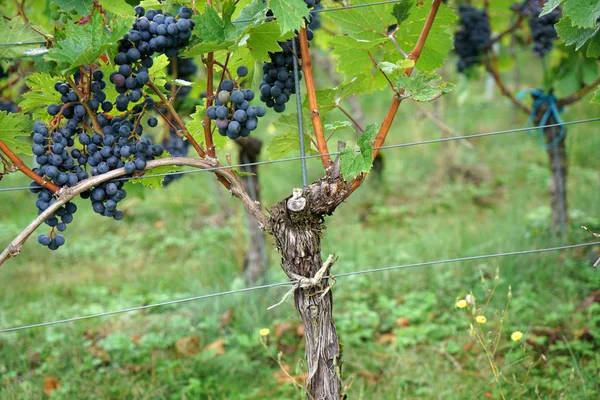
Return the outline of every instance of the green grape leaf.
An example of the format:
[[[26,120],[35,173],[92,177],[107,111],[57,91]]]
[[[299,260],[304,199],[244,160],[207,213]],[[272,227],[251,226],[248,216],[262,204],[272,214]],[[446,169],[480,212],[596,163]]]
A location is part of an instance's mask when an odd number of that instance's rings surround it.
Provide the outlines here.
[[[163,6],[162,2],[158,0],[142,0],[139,5],[147,9],[151,8],[158,9],[162,8]]]
[[[372,147],[371,142],[376,136],[378,132],[378,125],[373,123],[367,126],[364,133],[360,136],[357,142],[358,151],[348,148],[343,148],[339,155],[340,161],[340,170],[343,177],[347,181],[363,172],[368,173],[372,166]]]
[[[335,36],[331,42],[334,46],[334,54],[339,55],[338,71],[354,76],[368,73],[363,69],[366,65],[364,58],[360,55],[361,51],[354,50],[353,57],[360,57],[359,63],[355,66],[348,48],[335,49],[336,46],[351,47],[351,43],[345,38],[368,41],[380,41],[387,44],[384,48],[386,54],[398,54],[397,50],[387,37],[387,29],[389,25],[397,22],[391,5],[383,5],[377,7],[373,7],[367,12],[361,9],[354,9],[333,13],[330,17],[340,28],[345,36]],[[453,48],[452,29],[456,17],[447,5],[442,4],[439,9],[435,20],[417,64],[418,70],[431,71],[441,67],[449,51]],[[427,5],[412,8],[407,18],[399,27],[395,36],[401,48],[408,52],[413,49],[417,42],[431,7],[427,1]],[[356,4],[368,4],[369,0],[358,0]],[[373,46],[370,50],[373,55],[376,50]]]
[[[595,90],[593,98],[590,101],[590,103],[600,104],[600,86]]]
[[[349,121],[336,121],[331,124],[325,124],[324,127],[325,131],[328,132],[333,133],[337,131],[349,129],[349,130],[353,130],[354,129],[354,125]]]
[[[388,40],[383,38],[367,40],[365,39],[357,39],[353,37],[340,35],[331,39],[330,43],[333,47],[333,54],[338,57],[338,71],[350,77],[355,77],[362,74],[370,74],[373,67],[373,61],[369,55],[369,52],[375,52],[383,44]]]
[[[268,155],[269,160],[278,160],[283,158],[291,152],[300,150],[300,142],[298,133],[296,127],[296,132],[289,132],[279,133],[272,138],[266,150]],[[304,140],[305,146],[308,146],[308,151],[305,153],[312,155],[319,154],[310,147],[310,136],[304,133]]]
[[[0,139],[16,154],[32,155],[31,148],[31,144],[29,140],[33,127],[33,122],[28,115],[21,113],[10,113],[0,112]]]
[[[591,39],[588,46],[586,53],[586,57],[591,58],[597,59],[596,58],[600,57],[600,33],[597,32]]]
[[[35,73],[26,78],[26,83],[30,90],[23,94],[23,99],[19,104],[23,112],[31,112],[34,119],[39,119],[46,122],[53,118],[46,111],[46,107],[52,104],[61,104],[60,100],[61,96],[54,88],[55,83],[58,79],[43,73]]]
[[[581,49],[588,40],[598,32],[598,28],[593,29],[589,28],[584,28],[573,26],[571,19],[567,17],[563,17],[556,25],[555,23],[555,28],[558,34],[567,46],[575,45],[575,49],[577,50]]]
[[[153,64],[148,70],[150,77],[154,79],[162,78],[166,78],[166,70],[169,64],[169,59],[164,53],[154,58]]]
[[[267,4],[261,1],[257,1],[259,2],[254,2],[242,8],[236,21],[235,25],[238,31],[238,35],[240,35],[251,25],[255,23],[263,23],[266,17],[266,13],[268,9]],[[241,21],[243,22],[236,22]]]
[[[363,92],[366,79],[355,78],[348,83],[341,84],[331,89],[321,89],[316,91],[317,102],[319,105],[319,110],[322,115],[324,115],[336,108],[339,103],[344,99],[353,95]],[[303,108],[308,110],[308,101],[306,98],[303,103]]]
[[[422,71],[433,71],[442,66],[448,54],[453,48],[452,28],[456,20],[456,17],[451,9],[445,4],[441,4],[430,32],[425,43],[419,59],[416,64],[416,68]],[[431,7],[427,4],[419,7],[415,7],[404,24],[400,25],[396,35],[397,40],[401,48],[408,52],[413,49],[417,42],[428,15]]]
[[[74,9],[79,15],[83,16],[88,15],[92,12],[93,4],[93,0],[52,0],[52,2],[56,4],[59,8],[68,13]]]
[[[207,4],[205,10],[204,14],[194,16],[193,19],[196,23],[194,34],[190,47],[184,54],[185,57],[191,57],[213,51],[224,50],[234,44],[236,36],[235,28],[231,22],[229,14],[224,14],[225,19],[221,19],[217,11],[211,6]]]
[[[326,114],[332,110],[335,109],[340,100],[340,91],[337,87],[332,89],[322,89],[316,91],[317,102],[319,106],[319,110],[322,115]],[[308,101],[306,98],[302,106],[308,110]]]
[[[0,59],[7,58],[18,58],[24,56],[25,51],[38,48],[45,43],[44,37],[32,29],[31,25],[26,25],[21,17],[17,16],[10,20],[0,18]],[[35,42],[31,44],[23,44],[19,45],[15,43],[27,43],[30,42]]]
[[[451,91],[456,86],[450,83],[442,81],[440,77],[436,74],[424,73],[420,72],[411,76],[400,76],[397,81],[397,86],[399,90],[405,90],[403,95],[419,102],[425,102],[432,101]]]
[[[245,47],[247,46],[254,60],[261,62],[269,60],[269,52],[275,52],[282,51],[278,41],[284,41],[294,36],[292,32],[284,35],[280,34],[277,24],[271,23],[267,23],[249,29],[247,33],[238,44],[239,47]]]
[[[124,15],[134,15],[134,7],[130,5],[126,2],[121,0],[100,0],[99,2],[103,9],[112,13],[119,16]]]
[[[282,34],[300,29],[303,25],[303,19],[309,17],[309,10],[306,4],[303,0],[268,0],[269,8],[272,10]]]
[[[204,131],[205,105],[197,105],[194,113],[190,115],[191,119],[186,123],[186,127],[191,135],[197,143],[203,143],[205,140]],[[213,137],[213,143],[216,149],[224,148],[227,141],[227,136],[222,136],[215,130]]]
[[[414,61],[409,59],[405,59],[396,63],[386,62],[380,62],[378,65],[381,70],[387,74],[394,75],[402,75],[405,69],[414,67],[415,65]]]
[[[543,6],[542,11],[539,16],[540,17],[541,17],[551,12],[563,3],[566,0],[548,0]]]
[[[111,26],[112,32],[105,28],[104,24],[103,17],[99,12],[95,12],[91,17],[89,22],[83,25],[69,24],[66,29],[66,38],[55,43],[55,47],[49,50],[44,59],[54,61],[65,64],[62,70],[65,72],[74,69],[81,65],[88,64],[95,62],[99,55],[114,45],[129,29],[132,23],[132,19],[128,18],[120,18],[114,19]]]
[[[595,28],[597,19],[600,17],[600,3],[596,0],[567,0],[564,5],[563,14],[569,17],[574,26],[585,28]]]
[[[129,181],[133,184],[140,184],[145,187],[149,188],[154,189],[161,187],[163,183],[165,176],[155,176],[157,177],[152,177],[136,179],[132,179]],[[182,170],[182,167],[171,165],[169,166],[163,166],[157,167],[144,172],[144,176],[157,175],[175,172]],[[171,157],[169,153],[165,152],[160,158],[166,158]]]
[[[410,15],[410,11],[414,4],[414,0],[404,0],[403,2],[394,5],[392,13],[396,20],[398,25],[402,24]]]
[[[273,124],[277,133],[271,140],[266,150],[269,158],[269,160],[277,160],[283,158],[291,152],[300,150],[300,141],[298,132],[297,117],[296,113],[283,115],[276,121]],[[312,147],[310,136],[304,131],[304,137],[305,151],[307,155],[319,154]],[[309,125],[308,118],[305,113],[303,113],[305,130]]]

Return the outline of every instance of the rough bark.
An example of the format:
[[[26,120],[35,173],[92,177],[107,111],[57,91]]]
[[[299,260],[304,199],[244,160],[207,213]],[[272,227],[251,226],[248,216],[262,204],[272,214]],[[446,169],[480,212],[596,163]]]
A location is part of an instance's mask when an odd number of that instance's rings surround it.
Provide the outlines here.
[[[254,216],[247,212],[246,214],[249,234],[249,241],[245,256],[243,269],[245,278],[248,283],[254,283],[261,279],[265,275],[267,266],[264,234],[258,222]],[[239,162],[245,164],[258,162],[263,144],[260,139],[253,137],[247,137],[245,138],[239,138],[235,141],[239,144]],[[255,201],[260,201],[259,169],[257,165],[242,167],[242,172],[251,173],[254,175],[241,177],[242,182],[251,196]]]
[[[285,273],[292,279],[297,275],[309,278],[313,278],[322,267],[321,244],[324,217],[331,214],[346,196],[349,189],[341,179],[324,178],[301,190],[295,188],[294,195],[274,205],[270,210],[271,215],[270,222],[271,232],[275,238],[277,248],[282,257],[282,266]],[[295,304],[305,329],[306,345],[306,356],[309,377],[306,383],[307,398],[316,400],[325,399],[342,399],[341,362],[342,352],[332,314],[332,295],[330,290],[323,296],[320,295],[328,288],[328,280],[324,279],[312,288],[295,290]]]
[[[544,139],[547,146],[547,152],[549,159],[549,165],[552,177],[552,183],[550,189],[552,217],[552,223],[551,227],[554,232],[564,235],[566,231],[567,219],[568,221],[567,193],[566,189],[567,185],[567,154],[565,142],[567,134],[554,145],[552,145],[560,135],[561,131],[560,126],[544,128]],[[557,122],[551,115],[545,125],[557,124]],[[540,107],[537,124],[546,108]]]

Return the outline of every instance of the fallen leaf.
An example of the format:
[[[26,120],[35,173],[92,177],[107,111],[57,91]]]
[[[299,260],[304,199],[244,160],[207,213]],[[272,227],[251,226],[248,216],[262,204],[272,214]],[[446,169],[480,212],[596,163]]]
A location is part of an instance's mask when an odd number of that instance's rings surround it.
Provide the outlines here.
[[[143,335],[137,334],[139,335],[136,335],[131,338],[131,342],[136,345],[139,344],[140,340],[142,339]]]
[[[396,342],[396,334],[392,332],[388,333],[384,333],[379,336],[376,341],[380,344],[392,344]]]
[[[225,339],[221,338],[216,341],[207,345],[205,348],[205,351],[212,351],[217,355],[224,355],[226,351],[225,352],[224,344],[224,340]]]
[[[406,317],[401,317],[396,320],[396,327],[403,328],[410,326],[410,320]]]
[[[104,363],[106,364],[110,362],[110,355],[104,349],[96,347],[97,346],[92,346],[88,348],[87,347],[88,354],[89,352],[92,356],[92,357],[100,360]]]
[[[175,346],[176,352],[180,357],[188,357],[193,355],[199,352],[200,348],[200,340],[197,336],[191,335],[178,339]]]
[[[579,311],[583,311],[596,302],[600,302],[600,290],[596,290],[582,302],[578,308]]]
[[[286,322],[284,323],[276,324],[274,327],[274,336],[278,338],[282,336],[287,332],[293,328],[293,324],[290,322]]]
[[[60,382],[57,378],[52,376],[53,377],[48,377],[44,379],[44,393],[49,397],[51,397],[53,391],[61,386]]]
[[[303,325],[298,325],[296,329],[296,335],[299,337],[304,337],[305,335],[305,330]]]
[[[474,346],[470,343],[467,343],[462,346],[462,350],[467,351],[467,352],[472,350]]]
[[[492,393],[488,392],[486,392],[485,395],[485,397],[489,399],[493,398],[493,397]]]
[[[575,331],[574,336],[577,339],[583,341],[592,341],[594,340],[594,336],[592,335],[587,327],[585,327]]]
[[[157,229],[161,229],[163,228],[165,223],[164,220],[159,220],[155,222],[155,226]]]
[[[280,343],[276,343],[276,348],[280,351],[285,355],[289,355],[294,354],[297,350],[299,346],[299,343],[290,344]]]
[[[368,384],[373,385],[377,384],[378,380],[378,376],[374,374],[369,371],[365,370],[362,370],[357,373],[366,380]]]
[[[28,360],[29,368],[30,368],[34,369],[38,367],[42,364],[41,355],[39,352],[32,352],[28,354]]]
[[[305,382],[308,377],[308,373],[305,373],[297,375],[293,375],[289,374],[282,370],[279,370],[272,375],[277,381],[278,385],[291,384],[295,383],[301,385]]]
[[[221,328],[223,328],[229,326],[231,322],[233,315],[233,308],[229,307],[221,316],[219,319]]]

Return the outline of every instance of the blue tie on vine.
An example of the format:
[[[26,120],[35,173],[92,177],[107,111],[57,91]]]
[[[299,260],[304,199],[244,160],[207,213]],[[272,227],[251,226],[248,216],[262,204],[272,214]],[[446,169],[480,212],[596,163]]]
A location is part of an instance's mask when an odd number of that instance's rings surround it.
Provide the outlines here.
[[[534,102],[531,113],[528,120],[528,126],[533,125],[534,120],[537,115],[539,108],[543,105],[547,106],[545,111],[538,125],[537,133],[540,144],[547,149],[555,148],[559,142],[563,140],[566,133],[566,129],[563,124],[563,121],[559,114],[563,111],[563,108],[558,108],[556,103],[557,99],[551,92],[547,94],[538,89],[527,89],[521,91],[517,94],[517,98],[523,99],[528,92],[534,100]],[[540,127],[547,125],[547,121],[551,115],[556,123],[561,125],[560,134],[553,139],[551,143],[545,143],[544,136],[544,130]]]

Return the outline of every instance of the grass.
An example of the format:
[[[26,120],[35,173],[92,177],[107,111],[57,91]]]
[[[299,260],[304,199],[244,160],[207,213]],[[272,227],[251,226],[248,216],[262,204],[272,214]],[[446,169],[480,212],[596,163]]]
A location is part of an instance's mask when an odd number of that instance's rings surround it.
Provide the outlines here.
[[[334,289],[334,315],[344,347],[345,388],[352,399],[438,398],[442,399],[500,398],[500,391],[508,398],[593,398],[599,390],[600,303],[582,304],[600,285],[600,274],[589,266],[598,253],[586,249],[489,259],[340,278]],[[568,127],[569,175],[568,187],[571,222],[565,242],[549,235],[548,156],[525,132],[473,140],[474,152],[455,142],[384,150],[385,172],[379,181],[372,178],[328,220],[322,254],[336,253],[340,258],[333,271],[339,273],[424,261],[550,246],[591,240],[579,225],[599,228],[600,141],[594,123]],[[297,315],[291,302],[267,312],[267,307],[277,302],[287,288],[283,287],[0,335],[0,399],[44,399],[50,391],[54,399],[222,399],[303,398],[301,390],[288,383],[275,359],[281,351],[281,363],[299,380],[304,371],[302,338]],[[190,174],[165,190],[146,191],[125,201],[126,220],[118,223],[92,215],[88,202],[78,199],[79,210],[67,233],[67,245],[56,252],[48,252],[32,241],[26,244],[21,255],[0,268],[0,327],[17,326],[240,288],[245,240],[245,216],[239,204],[226,196],[210,174]],[[458,94],[449,94],[438,109],[447,123],[463,135],[525,126],[526,120],[499,98],[487,99],[474,88],[466,102],[457,105]],[[0,243],[7,243],[35,216],[33,194],[24,192],[1,192]],[[260,167],[264,204],[273,204],[301,184],[299,163],[283,163]],[[416,111],[410,103],[403,104],[390,135],[389,144],[438,138],[439,132],[431,122],[415,117]],[[386,96],[377,95],[363,99],[369,122],[382,119]],[[482,347],[471,337],[473,317],[490,296],[486,325],[481,325]],[[564,121],[598,116],[597,106],[584,103],[566,109]],[[284,281],[277,254],[270,248],[269,282]],[[499,334],[500,341],[492,362],[501,372],[499,387],[485,354]],[[455,302],[471,293],[480,305],[457,311]],[[27,185],[27,180],[16,174],[3,180],[1,187]],[[310,160],[309,177],[314,180],[322,174],[318,160]],[[257,332],[264,327],[271,329],[265,349]],[[525,334],[521,342],[512,342],[509,335],[517,329]],[[510,286],[513,294],[507,315],[503,314]]]

